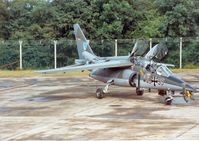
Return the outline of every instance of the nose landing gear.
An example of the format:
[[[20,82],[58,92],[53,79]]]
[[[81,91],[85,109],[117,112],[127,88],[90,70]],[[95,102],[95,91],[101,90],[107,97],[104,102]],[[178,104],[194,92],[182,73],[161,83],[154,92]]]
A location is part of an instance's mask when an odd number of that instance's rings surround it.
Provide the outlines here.
[[[195,100],[191,91],[187,91],[185,90],[182,92],[183,96],[183,97],[186,103],[188,103],[190,99],[191,100]]]

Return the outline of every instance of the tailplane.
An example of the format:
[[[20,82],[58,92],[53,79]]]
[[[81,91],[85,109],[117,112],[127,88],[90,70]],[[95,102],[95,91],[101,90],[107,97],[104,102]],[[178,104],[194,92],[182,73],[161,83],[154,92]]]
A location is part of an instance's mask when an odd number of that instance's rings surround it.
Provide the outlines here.
[[[76,40],[78,53],[79,59],[86,59],[84,55],[82,54],[84,51],[88,52],[88,53],[93,55],[94,57],[95,55],[90,47],[89,42],[89,40],[87,40],[80,27],[79,24],[74,24],[74,32]]]

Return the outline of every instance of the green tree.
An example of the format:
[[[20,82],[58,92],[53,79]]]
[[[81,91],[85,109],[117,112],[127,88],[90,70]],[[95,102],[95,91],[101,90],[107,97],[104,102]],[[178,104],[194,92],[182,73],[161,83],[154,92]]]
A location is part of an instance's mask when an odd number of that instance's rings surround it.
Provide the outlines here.
[[[11,35],[11,31],[9,29],[9,23],[10,23],[9,19],[11,15],[9,11],[9,6],[8,8],[9,2],[10,1],[5,1],[1,0],[0,3],[0,39],[9,39],[9,38]]]
[[[196,5],[196,1],[190,0],[156,0],[157,7],[162,15],[164,16],[164,20],[162,22],[161,27],[160,29],[164,37],[167,36],[173,37],[180,36],[189,36],[187,37],[197,36],[198,34],[196,29],[197,25],[195,20],[193,17],[195,8],[196,9],[197,9]]]

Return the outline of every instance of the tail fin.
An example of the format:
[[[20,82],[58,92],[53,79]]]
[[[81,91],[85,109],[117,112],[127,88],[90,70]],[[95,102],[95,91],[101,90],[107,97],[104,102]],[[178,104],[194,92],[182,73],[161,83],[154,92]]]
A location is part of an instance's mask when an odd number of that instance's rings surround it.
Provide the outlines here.
[[[79,59],[85,59],[83,55],[82,54],[83,51],[86,51],[95,56],[95,55],[90,47],[89,42],[89,40],[87,40],[80,27],[79,24],[74,24],[74,32],[76,40],[78,53],[79,57]]]

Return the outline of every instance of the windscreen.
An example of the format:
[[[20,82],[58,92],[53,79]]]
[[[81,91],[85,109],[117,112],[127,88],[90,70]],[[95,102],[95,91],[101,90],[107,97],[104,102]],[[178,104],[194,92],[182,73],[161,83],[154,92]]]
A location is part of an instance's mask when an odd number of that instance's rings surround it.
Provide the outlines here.
[[[172,73],[166,66],[160,66],[159,68],[158,66],[157,73],[158,75],[162,75],[163,76],[168,77],[173,74]]]

